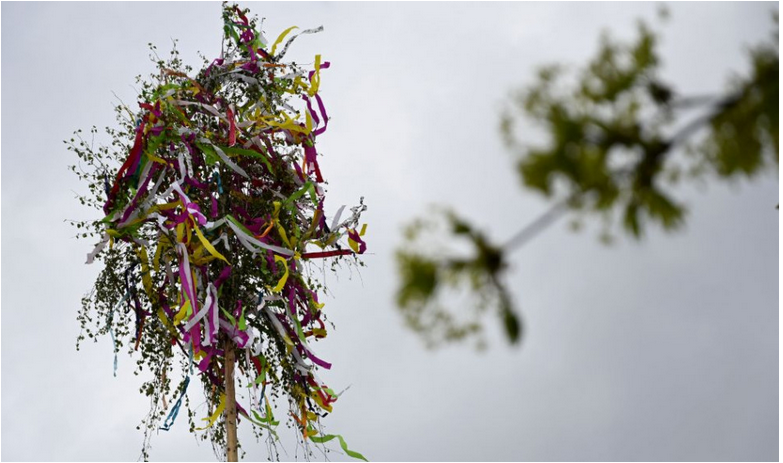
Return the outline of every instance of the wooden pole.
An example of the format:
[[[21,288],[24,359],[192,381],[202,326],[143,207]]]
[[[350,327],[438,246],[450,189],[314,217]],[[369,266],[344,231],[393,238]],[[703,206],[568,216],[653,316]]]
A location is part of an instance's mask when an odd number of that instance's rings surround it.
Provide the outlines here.
[[[234,343],[227,335],[225,343],[225,389],[226,399],[225,410],[226,432],[227,458],[227,462],[238,462],[237,426],[237,414],[234,377],[235,354]]]

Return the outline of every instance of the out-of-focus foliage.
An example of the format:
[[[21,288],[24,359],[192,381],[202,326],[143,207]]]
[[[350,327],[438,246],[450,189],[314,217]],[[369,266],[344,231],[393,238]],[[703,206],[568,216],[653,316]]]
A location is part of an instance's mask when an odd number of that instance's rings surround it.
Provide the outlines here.
[[[619,216],[626,231],[636,238],[641,237],[649,223],[657,223],[666,229],[674,229],[683,223],[685,208],[667,189],[666,180],[713,172],[720,177],[753,176],[767,167],[777,167],[778,157],[778,42],[760,45],[750,52],[751,67],[748,78],[735,80],[727,94],[711,97],[689,98],[681,96],[658,76],[660,60],[656,52],[657,38],[650,28],[641,22],[637,41],[631,44],[616,43],[604,35],[598,54],[576,77],[576,83],[568,85],[563,67],[551,66],[543,69],[536,84],[518,95],[510,109],[503,115],[502,132],[508,147],[520,155],[518,169],[524,185],[549,197],[568,196],[571,209],[604,215],[608,234],[614,215]],[[520,142],[514,126],[521,113],[541,124],[549,135],[549,142],[543,146],[530,147]],[[703,112],[692,121],[684,121],[680,114],[684,109]],[[671,156],[682,146],[689,155],[686,160]]]
[[[778,106],[779,84],[777,30],[770,42],[760,44],[749,51],[750,65],[745,78],[735,77],[725,94],[690,97],[681,94],[659,76],[661,61],[657,51],[658,37],[650,27],[640,21],[637,40],[626,45],[603,34],[597,55],[582,69],[571,73],[565,65],[552,65],[541,68],[534,84],[515,95],[501,117],[501,133],[508,148],[518,156],[517,167],[523,186],[550,198],[556,205],[553,211],[577,213],[576,229],[586,217],[599,216],[603,222],[602,240],[609,243],[615,233],[622,232],[640,239],[649,225],[657,224],[670,231],[683,224],[687,209],[674,196],[671,186],[678,181],[708,175],[724,179],[753,176],[778,166]],[[401,279],[397,302],[409,325],[431,344],[462,339],[481,332],[480,316],[492,305],[501,318],[510,342],[519,341],[519,318],[502,283],[509,251],[523,242],[517,238],[531,234],[527,229],[503,246],[494,245],[452,211],[443,215],[451,227],[434,240],[442,244],[451,238],[467,238],[473,247],[471,256],[457,259],[432,247],[416,247],[421,220],[414,221],[397,256]],[[466,302],[449,305],[442,303],[448,289],[458,292],[468,290],[480,299],[471,322],[460,327],[453,324],[457,313],[464,313]],[[530,136],[516,129],[523,117],[540,124],[549,137],[543,145],[533,146],[522,141]]]
[[[480,316],[491,307],[498,307],[503,317],[507,336],[513,343],[519,339],[521,331],[521,323],[513,308],[509,294],[500,278],[506,267],[502,250],[490,244],[484,235],[449,210],[440,214],[433,214],[432,219],[418,219],[408,226],[406,232],[408,246],[396,254],[402,283],[397,295],[397,302],[402,311],[408,326],[423,337],[429,346],[435,346],[442,341],[455,341],[481,333]],[[459,238],[470,250],[467,256],[446,248],[434,238],[447,232]],[[471,299],[472,313],[459,317],[452,313],[451,304],[464,304],[465,299]],[[478,339],[479,346],[483,346],[483,339]],[[465,294],[460,294],[460,289],[466,289]]]

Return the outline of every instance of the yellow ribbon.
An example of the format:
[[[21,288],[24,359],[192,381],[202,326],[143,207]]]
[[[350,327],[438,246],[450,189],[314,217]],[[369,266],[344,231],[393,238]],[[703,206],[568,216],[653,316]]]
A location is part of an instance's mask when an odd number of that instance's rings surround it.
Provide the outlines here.
[[[190,302],[189,300],[185,300],[185,302],[180,310],[176,315],[173,321],[174,325],[176,325],[180,324],[190,311]]]
[[[279,222],[278,218],[280,210],[282,205],[280,201],[274,201],[274,209],[272,218],[273,222],[277,227],[278,232],[283,242],[287,248],[291,249],[292,247],[291,243],[288,238],[285,230]]]
[[[296,76],[293,83],[292,87],[284,89],[284,92],[292,94],[297,94],[298,89],[301,88],[306,91],[309,87],[305,82],[302,76]]]
[[[157,305],[157,296],[153,290],[147,253],[145,248],[141,248],[136,252],[141,262],[142,276],[142,281],[145,291],[153,306]],[[158,307],[156,314],[163,324],[173,336],[177,336],[177,331],[166,315],[162,307]],[[158,256],[156,252],[156,260]]]
[[[166,165],[168,163],[163,159],[154,155],[151,151],[147,151],[146,154],[148,158],[152,161],[162,164]]]
[[[293,29],[297,29],[299,27],[295,26],[292,26],[282,32],[274,43],[271,50],[271,55],[275,56],[276,49],[278,45],[282,42],[286,35],[292,31]]]
[[[271,118],[272,117],[268,117],[261,119],[269,126],[276,127],[293,132],[296,132],[305,134],[309,133],[309,130],[298,125],[295,120],[291,119],[288,115],[284,113],[280,113],[283,119],[283,122],[278,122]]]
[[[143,285],[148,297],[151,302],[155,300],[152,287],[152,281],[151,279],[147,253],[145,248],[141,247],[137,250],[137,256],[139,257],[141,265],[141,273]]]
[[[216,257],[209,254],[202,244],[199,243],[194,249],[190,256],[190,261],[197,265],[203,265],[208,263],[216,259]]]
[[[350,237],[348,240],[349,247],[350,246],[354,252],[358,253],[359,251],[358,243],[352,239]],[[366,232],[367,224],[363,224],[362,228],[359,234],[359,236],[364,236],[365,232]]]
[[[194,229],[199,239],[206,250],[213,256],[220,259],[229,264],[226,258],[215,249],[212,245],[203,235],[200,230],[198,226],[194,226]]]
[[[162,234],[159,240],[153,259],[153,267],[155,272],[159,272],[160,268],[160,259],[162,252],[164,246],[165,246]]]
[[[326,411],[328,412],[332,412],[332,408],[331,404],[327,405],[323,400],[321,396],[316,390],[312,390],[310,397],[316,402],[316,404]]]
[[[184,242],[184,227],[185,229],[184,223],[180,223],[175,227],[176,235],[176,239],[178,243],[180,243]]]
[[[286,282],[289,275],[288,265],[286,259],[279,255],[275,255],[275,262],[281,262],[284,267],[284,273],[275,287],[270,290],[273,292],[280,292],[283,288]]]
[[[222,413],[225,407],[225,394],[221,393],[220,400],[219,404],[215,411],[210,417],[201,419],[204,421],[208,421],[208,423],[205,427],[201,428],[194,428],[197,430],[204,430],[212,426],[217,419]]]
[[[306,127],[307,131],[304,133],[308,134],[312,132],[313,124],[312,118],[309,110],[305,112],[306,118]]]
[[[314,66],[316,71],[311,79],[311,86],[307,93],[312,98],[317,92],[319,88],[320,84],[320,74],[321,58],[321,54],[315,56],[315,62]]]

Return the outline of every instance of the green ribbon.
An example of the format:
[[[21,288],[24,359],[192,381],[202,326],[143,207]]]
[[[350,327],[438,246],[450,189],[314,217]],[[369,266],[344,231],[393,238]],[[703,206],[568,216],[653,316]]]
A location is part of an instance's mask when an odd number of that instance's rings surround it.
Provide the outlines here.
[[[368,461],[363,455],[357,452],[348,449],[347,445],[343,437],[340,435],[327,434],[329,435],[315,436],[311,436],[310,438],[313,442],[322,444],[330,441],[336,438],[339,440],[341,447],[345,453],[349,456],[353,458],[362,460],[366,462]],[[313,431],[315,429],[310,426],[309,431]]]
[[[225,153],[230,154],[241,156],[246,156],[261,160],[266,166],[271,173],[275,173],[274,172],[273,168],[266,155],[252,150],[241,148],[235,147],[231,147],[219,146]]]

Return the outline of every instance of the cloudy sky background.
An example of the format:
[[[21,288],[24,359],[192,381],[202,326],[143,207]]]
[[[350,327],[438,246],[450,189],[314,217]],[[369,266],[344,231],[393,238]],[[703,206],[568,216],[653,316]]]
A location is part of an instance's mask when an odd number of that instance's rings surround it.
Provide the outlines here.
[[[691,210],[684,230],[672,235],[653,229],[642,243],[621,240],[610,249],[597,243],[595,228],[573,235],[563,220],[514,254],[509,282],[528,329],[519,349],[495,341],[483,354],[464,346],[430,352],[404,325],[393,304],[397,280],[393,257],[404,223],[433,203],[455,206],[501,242],[548,208],[546,201],[519,188],[512,157],[500,143],[498,115],[511,91],[531,81],[536,67],[555,61],[579,65],[596,51],[600,31],[609,28],[617,37],[632,38],[635,18],[654,20],[657,6],[651,3],[547,3],[459,4],[267,3],[246,5],[266,20],[264,30],[271,39],[288,26],[325,27],[323,34],[299,37],[288,54],[299,63],[320,52],[333,66],[322,75],[322,94],[332,120],[319,142],[322,170],[329,181],[328,210],[366,198],[369,253],[362,274],[346,272],[328,279],[333,294],[325,309],[337,327],[317,349],[334,367],[320,376],[337,391],[350,386],[324,423],[372,460],[778,460],[778,438],[778,179],[774,173],[753,181],[677,188]],[[134,76],[153,71],[146,44],[153,41],[164,54],[176,37],[184,60],[198,67],[197,50],[211,58],[220,54],[220,3],[2,3],[2,460],[136,460],[143,435],[134,429],[148,409],[148,400],[137,392],[142,379],[132,374],[133,359],[121,354],[118,378],[112,376],[112,353],[108,338],[75,352],[79,301],[101,269],[82,264],[93,244],[76,239],[64,220],[93,216],[72,198],[82,188],[65,167],[74,160],[61,142],[77,129],[113,124],[113,91],[127,103],[135,101]],[[771,36],[773,3],[683,3],[670,5],[672,20],[662,28],[663,77],[688,95],[722,91],[731,72],[745,70],[747,46]],[[171,432],[153,437],[153,460],[214,460],[210,445],[195,442],[182,415]],[[266,460],[266,449],[240,430],[249,460]],[[491,336],[501,332],[492,317],[486,321]],[[287,437],[288,458],[297,450]]]

